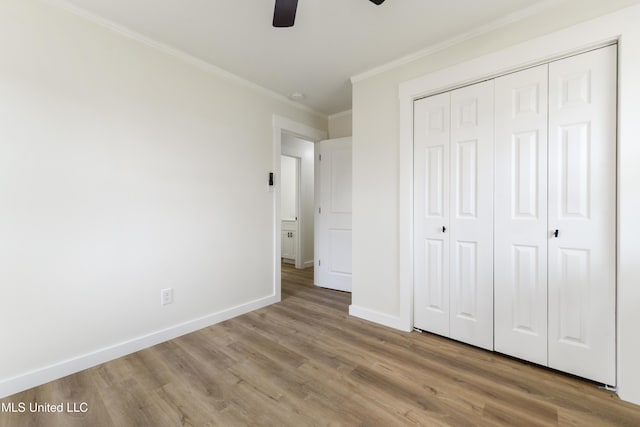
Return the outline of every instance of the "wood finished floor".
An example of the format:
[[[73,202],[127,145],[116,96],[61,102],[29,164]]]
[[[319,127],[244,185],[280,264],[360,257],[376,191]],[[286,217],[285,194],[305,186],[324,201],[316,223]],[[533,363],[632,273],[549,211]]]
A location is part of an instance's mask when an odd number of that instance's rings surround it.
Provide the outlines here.
[[[90,410],[85,414],[18,414],[0,413],[0,426],[43,426],[47,427],[102,426],[267,426],[355,425],[382,426],[423,425],[428,426],[539,426],[562,425],[595,426],[640,426],[640,407],[622,402],[614,394],[598,389],[591,383],[428,334],[404,333],[349,317],[350,294],[316,288],[312,284],[312,270],[299,271],[283,266],[282,302],[2,400],[1,402],[87,402]]]

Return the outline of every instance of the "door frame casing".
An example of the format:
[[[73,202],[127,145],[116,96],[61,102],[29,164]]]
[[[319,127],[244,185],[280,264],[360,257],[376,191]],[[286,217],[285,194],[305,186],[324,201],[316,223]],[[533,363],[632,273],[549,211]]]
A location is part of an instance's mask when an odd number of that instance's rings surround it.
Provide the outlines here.
[[[265,179],[269,172],[273,172],[275,182],[273,188],[268,190],[273,192],[273,245],[273,293],[279,302],[281,299],[281,229],[282,223],[280,202],[281,198],[280,191],[280,178],[281,164],[280,159],[282,147],[282,136],[283,132],[291,134],[305,140],[315,143],[327,138],[327,132],[312,127],[285,117],[274,114],[272,118],[273,134],[273,162],[272,169],[265,174]]]
[[[640,7],[635,6],[497,51],[429,74],[399,85],[399,222],[399,312],[388,325],[409,332],[413,325],[413,103],[417,99],[561,58],[614,43],[618,44],[618,113],[617,121],[618,159],[617,178],[618,182],[617,215],[617,311],[616,315],[617,331],[617,377],[618,391],[622,399],[640,403],[640,372],[634,362],[640,354],[640,348],[630,341],[630,327],[638,317],[624,298],[637,297],[637,292],[633,291],[634,271],[631,261],[633,254],[640,250],[640,244],[620,237],[637,229],[632,220],[636,211],[635,204],[639,201],[629,196],[629,185],[636,175],[631,154],[640,152],[633,144],[640,133],[640,125],[635,122],[633,114],[639,112],[636,103],[640,93],[640,82],[636,76],[640,75],[640,61],[633,59],[640,47],[640,31],[635,23],[640,16]],[[625,375],[634,377],[625,384]],[[620,350],[623,339],[625,352]]]

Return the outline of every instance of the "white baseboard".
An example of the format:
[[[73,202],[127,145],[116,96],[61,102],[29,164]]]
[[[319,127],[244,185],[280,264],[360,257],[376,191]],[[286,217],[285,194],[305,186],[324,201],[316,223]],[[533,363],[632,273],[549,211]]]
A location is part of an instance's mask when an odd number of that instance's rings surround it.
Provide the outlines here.
[[[0,381],[0,399],[20,392],[81,371],[181,336],[278,302],[278,298],[272,295],[267,297],[256,300],[166,328],[161,330],[123,342],[83,355],[73,358],[14,377],[6,379]]]
[[[314,260],[308,260],[310,261],[305,261],[303,264],[303,268],[309,268],[314,267]]]
[[[349,315],[386,326],[403,331],[409,332],[411,328],[407,328],[406,323],[398,316],[394,316],[354,305],[349,305]]]

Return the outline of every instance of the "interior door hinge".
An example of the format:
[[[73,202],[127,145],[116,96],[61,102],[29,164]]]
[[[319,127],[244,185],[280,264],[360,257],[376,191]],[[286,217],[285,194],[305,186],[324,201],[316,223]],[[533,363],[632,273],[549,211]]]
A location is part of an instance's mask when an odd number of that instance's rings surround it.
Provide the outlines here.
[[[322,155],[320,153],[319,157],[319,161],[323,160],[322,159]]]
[[[321,261],[319,258],[318,262],[318,266],[321,266]]]
[[[318,213],[321,214],[321,207],[319,207]]]

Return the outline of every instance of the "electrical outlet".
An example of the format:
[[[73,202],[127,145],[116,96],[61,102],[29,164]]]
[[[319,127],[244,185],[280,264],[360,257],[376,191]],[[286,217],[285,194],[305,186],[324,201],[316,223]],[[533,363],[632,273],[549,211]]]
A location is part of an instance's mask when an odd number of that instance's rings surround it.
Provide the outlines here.
[[[172,304],[173,302],[173,289],[171,288],[168,288],[161,290],[161,305],[165,305]]]

